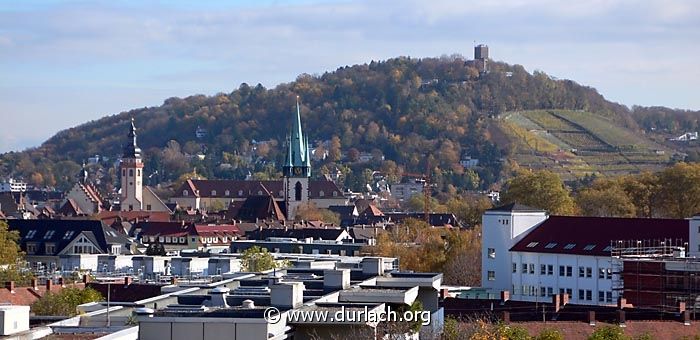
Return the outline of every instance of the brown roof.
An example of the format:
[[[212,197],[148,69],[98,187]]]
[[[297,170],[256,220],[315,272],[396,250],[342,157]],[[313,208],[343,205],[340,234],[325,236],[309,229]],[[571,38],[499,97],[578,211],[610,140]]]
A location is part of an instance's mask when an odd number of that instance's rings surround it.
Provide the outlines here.
[[[676,243],[688,242],[688,221],[683,219],[658,219],[595,217],[551,216],[536,227],[510,249],[511,251],[570,254],[598,256],[610,256],[610,245],[612,241],[649,240],[659,241],[670,240]]]
[[[85,215],[85,214],[80,208],[77,204],[72,198],[68,198],[61,208],[59,209],[58,213],[65,216],[72,216]]]
[[[32,287],[15,287],[13,294],[6,286],[0,287],[0,304],[23,305],[30,305],[47,293],[46,285],[40,285],[35,289]],[[64,288],[57,284],[52,284],[51,293],[55,293]],[[74,287],[83,288],[85,284],[79,283],[74,284],[67,284],[66,287]]]
[[[189,194],[198,197],[244,198],[253,195],[265,195],[268,190],[275,198],[282,198],[280,194],[284,187],[282,180],[257,181],[241,180],[200,180],[192,179],[185,182],[177,191],[176,196],[181,197],[183,191],[187,190]],[[342,197],[342,192],[335,183],[324,179],[325,180],[310,180],[309,184],[310,196],[311,199],[323,198]],[[228,195],[225,194],[228,190]],[[336,192],[335,197],[333,192]]]
[[[97,219],[101,220],[104,223],[110,225],[119,217],[123,221],[133,222],[137,221],[147,221],[164,222],[170,220],[170,212],[152,211],[102,211],[97,214]]]

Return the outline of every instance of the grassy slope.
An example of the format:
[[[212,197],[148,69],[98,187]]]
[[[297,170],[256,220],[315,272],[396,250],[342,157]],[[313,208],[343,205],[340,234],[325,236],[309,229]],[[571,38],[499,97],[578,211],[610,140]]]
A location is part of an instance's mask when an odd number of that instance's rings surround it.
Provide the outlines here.
[[[661,146],[625,128],[618,125],[606,118],[589,112],[561,110],[512,112],[503,116],[498,125],[509,138],[514,159],[523,166],[536,169],[545,168],[558,173],[567,181],[592,173],[607,176],[613,176],[649,170],[656,170],[668,162],[669,158],[668,154],[657,154],[655,150],[665,150]]]

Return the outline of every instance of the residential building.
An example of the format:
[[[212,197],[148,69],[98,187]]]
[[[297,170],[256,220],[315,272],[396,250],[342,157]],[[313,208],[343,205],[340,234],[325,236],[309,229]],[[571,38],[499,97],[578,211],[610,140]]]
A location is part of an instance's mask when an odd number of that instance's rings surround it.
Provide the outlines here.
[[[192,223],[188,223],[184,222],[138,222],[134,227],[134,233],[143,245],[150,245],[156,243],[161,244],[165,247],[166,251],[179,251],[187,249],[205,250],[220,249],[228,249],[231,242],[239,238],[242,234],[237,226],[229,224],[211,225],[207,225]]]
[[[399,183],[391,185],[391,195],[395,198],[400,201],[405,201],[409,199],[413,196],[417,194],[421,194],[425,185],[425,181],[421,179],[417,179],[404,183]]]
[[[27,191],[27,183],[23,181],[12,178],[10,178],[0,183],[0,192],[22,192]]]

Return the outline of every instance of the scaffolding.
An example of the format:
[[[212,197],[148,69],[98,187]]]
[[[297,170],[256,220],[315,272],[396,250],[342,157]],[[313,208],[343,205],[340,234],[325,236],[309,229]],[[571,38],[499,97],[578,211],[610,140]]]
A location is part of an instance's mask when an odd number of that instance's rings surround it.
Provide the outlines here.
[[[684,309],[692,312],[694,318],[696,310],[700,307],[700,258],[687,257],[688,243],[681,239],[665,239],[661,240],[621,240],[611,242],[610,247],[613,272],[613,289],[629,303],[636,307],[649,308],[671,312],[679,312]]]

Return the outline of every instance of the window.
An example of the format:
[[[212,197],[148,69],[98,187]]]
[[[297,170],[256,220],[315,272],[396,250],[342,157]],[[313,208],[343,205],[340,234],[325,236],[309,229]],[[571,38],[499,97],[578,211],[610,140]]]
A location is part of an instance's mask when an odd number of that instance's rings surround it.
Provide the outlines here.
[[[605,269],[603,268],[599,268],[599,272],[598,277],[600,279],[604,279],[605,277]]]
[[[599,291],[598,294],[598,302],[604,302],[605,300],[605,292],[603,291]]]
[[[488,248],[487,251],[488,253],[488,257],[492,259],[496,257],[496,253],[494,248]]]
[[[324,191],[319,191],[319,197],[324,197],[325,195]]]
[[[125,177],[126,175],[126,169],[122,169],[122,176]]]
[[[45,240],[51,239],[55,233],[55,231],[54,230],[50,230],[46,232],[43,238]]]
[[[559,294],[564,294],[565,290],[563,288],[559,288]]]
[[[560,265],[559,268],[559,276],[565,276],[565,267]]]
[[[129,169],[129,177],[133,177],[134,173],[133,174],[133,169]]]
[[[229,196],[230,195],[230,191],[229,190],[225,190],[224,194],[226,195],[224,196]]]
[[[243,190],[239,190],[238,192],[238,196],[243,196]]]
[[[524,274],[527,274],[527,265],[526,263],[522,263],[521,268],[522,266],[522,271],[520,271]]]
[[[547,296],[551,296],[555,294],[553,294],[553,289],[552,287],[548,287],[547,290]]]
[[[294,196],[296,201],[301,201],[302,199],[302,185],[300,182],[296,182],[294,190],[295,192]]]
[[[557,243],[551,242],[553,243],[549,243],[544,247],[547,249],[552,249],[556,247],[557,245]]]
[[[216,192],[217,194],[216,190],[212,190],[211,192],[211,196],[216,196]]]
[[[592,276],[592,267],[586,267],[586,278],[591,278]]]
[[[570,298],[574,297],[573,296],[573,290],[571,288],[567,288],[566,291],[566,293],[569,297]]]
[[[609,291],[607,292],[606,293],[606,302],[611,303],[612,303],[613,299],[612,297],[612,293],[613,292]]]
[[[258,195],[262,195],[264,193],[262,191],[258,191]]]
[[[540,296],[544,297],[546,294],[546,288],[544,287],[540,287]]]
[[[586,290],[586,300],[588,301],[592,301],[592,291],[590,290]]]
[[[128,208],[129,211],[133,211],[133,205],[129,205]]]
[[[534,274],[535,272],[535,264],[531,264],[533,263],[529,264],[529,272],[530,274]]]
[[[553,275],[553,265],[548,265],[547,268],[547,275]]]
[[[333,191],[333,197],[337,197],[338,196],[338,192],[337,191]]]
[[[26,247],[27,251],[28,254],[32,254],[36,253],[36,248],[37,248],[36,244],[32,243],[28,243]]]
[[[607,268],[606,271],[606,279],[612,279],[612,270],[611,268]]]
[[[146,210],[149,211],[153,210],[152,209],[152,208],[151,204],[147,204],[146,206]]]
[[[27,233],[26,237],[27,239],[31,239],[35,236],[36,232],[36,230],[31,230]]]
[[[63,239],[64,240],[68,240],[74,235],[74,231],[67,231],[64,236]]]
[[[188,196],[189,192],[188,194],[188,190],[183,190],[182,195],[183,196]]]
[[[564,249],[568,250],[572,249],[577,245],[573,243],[570,243],[566,245],[565,244]]]
[[[579,278],[583,278],[585,274],[585,268],[581,266],[579,268],[579,272],[578,276]]]
[[[512,264],[512,273],[516,273],[517,271],[517,265],[514,261]]]
[[[546,273],[546,265],[542,264],[541,263],[540,270],[540,275],[545,275]]]
[[[610,252],[612,250],[613,246],[611,245],[607,246],[606,249],[605,247],[603,251],[606,252]]]
[[[584,250],[589,251],[593,250],[596,246],[595,244],[588,244],[590,245],[586,245],[583,249]]]
[[[567,273],[566,271],[566,276],[568,277],[572,277],[572,272],[573,274],[572,267],[573,266],[567,266],[566,269]]]
[[[525,247],[529,248],[533,248],[537,246],[539,242],[531,242]]]
[[[522,295],[528,295],[529,291],[529,289],[527,285],[523,285],[522,288]]]
[[[584,300],[585,296],[585,291],[583,289],[579,289],[578,292],[578,299],[580,300]]]

